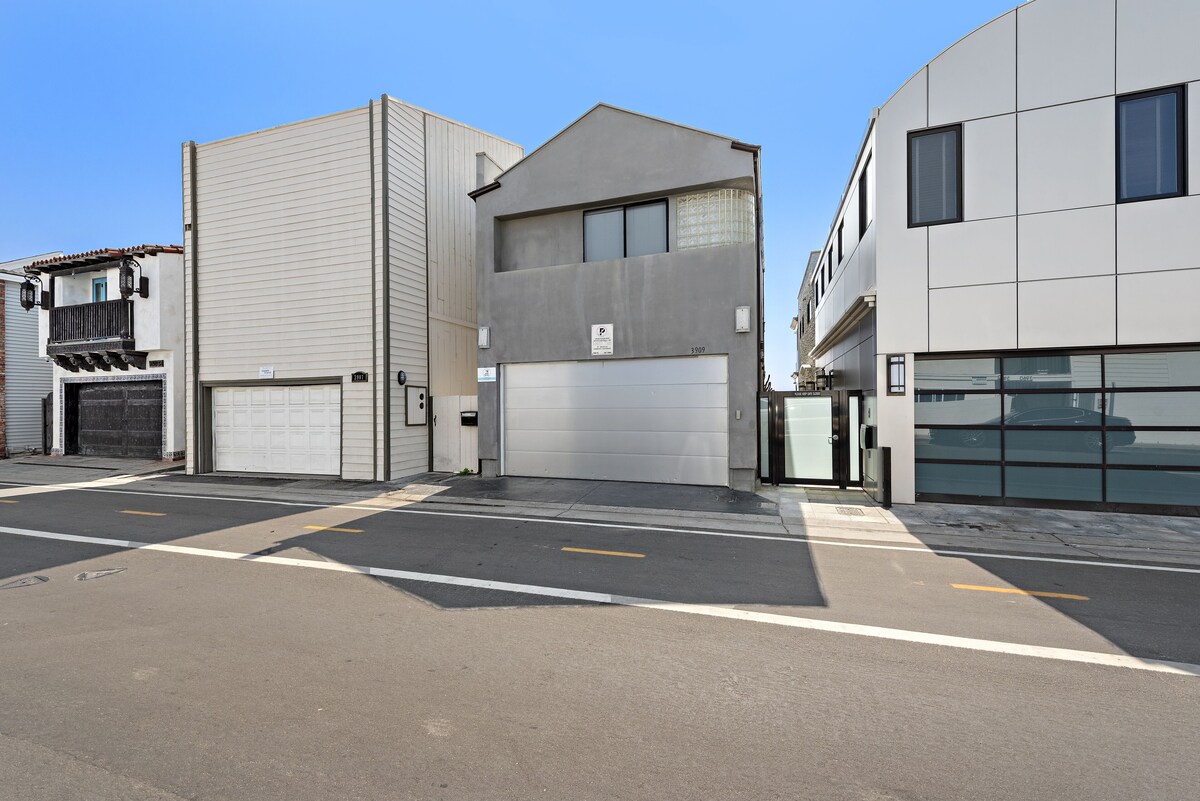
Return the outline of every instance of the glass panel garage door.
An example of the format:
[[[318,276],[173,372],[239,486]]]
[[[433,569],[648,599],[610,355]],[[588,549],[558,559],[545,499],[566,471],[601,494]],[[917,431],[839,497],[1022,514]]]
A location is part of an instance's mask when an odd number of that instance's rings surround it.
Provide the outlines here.
[[[340,386],[334,385],[221,387],[212,389],[213,433],[213,467],[214,471],[259,472],[288,474],[340,475]]]
[[[1200,510],[1200,352],[1192,351],[1015,354],[966,359],[917,358],[915,374],[915,422],[916,489],[919,499],[1000,498],[1022,503],[1041,501],[1099,506],[1169,507],[1166,511],[1195,514]]]
[[[519,476],[537,476],[726,486],[728,482],[728,385],[726,356],[704,356],[683,358],[618,360],[505,365],[502,373],[504,474]]]

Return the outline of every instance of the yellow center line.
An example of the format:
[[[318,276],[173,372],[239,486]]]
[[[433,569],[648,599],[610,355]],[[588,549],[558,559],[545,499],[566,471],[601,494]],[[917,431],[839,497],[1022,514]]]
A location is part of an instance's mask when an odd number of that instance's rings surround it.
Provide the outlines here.
[[[332,527],[308,525],[303,528],[310,530],[319,531],[329,531],[347,533],[363,533],[363,530],[359,529]]]
[[[13,504],[19,503],[16,500],[0,499],[0,503]]]
[[[982,591],[1052,598],[1085,601],[1090,599],[1086,596],[1064,593],[1044,591],[1032,591],[1013,588],[958,584],[950,584],[956,589]]]
[[[603,555],[636,558],[645,558],[645,554],[602,550],[598,550],[569,547],[565,547],[560,550],[565,552],[580,553]]]
[[[166,513],[151,512],[131,510],[121,510],[120,513],[125,514],[147,516],[166,516]]]

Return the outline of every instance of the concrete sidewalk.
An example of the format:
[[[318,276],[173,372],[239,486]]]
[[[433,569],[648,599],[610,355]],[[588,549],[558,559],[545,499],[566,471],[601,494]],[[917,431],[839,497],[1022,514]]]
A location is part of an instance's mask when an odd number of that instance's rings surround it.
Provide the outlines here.
[[[27,457],[0,461],[0,483],[86,488],[136,485],[136,490],[191,496],[212,496],[302,504],[379,506],[385,508],[416,506],[439,512],[570,520],[677,529],[700,529],[937,548],[1200,565],[1200,518],[926,503],[882,509],[862,491],[807,487],[764,487],[756,494],[721,488],[528,478],[488,479],[428,472],[387,483],[289,477],[215,475],[185,476],[180,463],[95,460],[86,463],[78,457]]]
[[[809,537],[922,545],[929,547],[997,551],[1015,551],[1038,554],[1171,563],[1200,564],[1200,518],[958,504],[923,503],[882,508],[861,491],[806,487],[763,487],[759,494],[777,503],[782,524],[790,534]]]

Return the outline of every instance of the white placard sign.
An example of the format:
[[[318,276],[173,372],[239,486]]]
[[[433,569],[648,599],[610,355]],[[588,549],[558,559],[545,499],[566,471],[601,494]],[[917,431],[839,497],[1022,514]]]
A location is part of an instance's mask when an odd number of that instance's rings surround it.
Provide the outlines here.
[[[613,325],[609,322],[608,324],[591,325],[591,354],[595,356],[613,355]]]
[[[274,366],[263,366],[259,368],[258,378],[263,379],[274,379]]]
[[[496,382],[496,367],[483,367],[481,368],[477,368],[477,382]]]

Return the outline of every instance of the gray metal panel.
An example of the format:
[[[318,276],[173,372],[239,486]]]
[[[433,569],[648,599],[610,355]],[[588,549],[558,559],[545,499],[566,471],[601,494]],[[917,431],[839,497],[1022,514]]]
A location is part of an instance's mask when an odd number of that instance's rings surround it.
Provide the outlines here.
[[[52,367],[38,356],[38,314],[34,311],[27,312],[19,306],[18,283],[8,282],[4,293],[5,347],[5,404],[8,450],[13,452],[35,449],[40,450],[42,446],[42,414],[41,399],[52,390]]]
[[[515,364],[503,367],[505,473],[515,475],[713,485],[728,485],[728,369],[725,355],[675,358]]]

